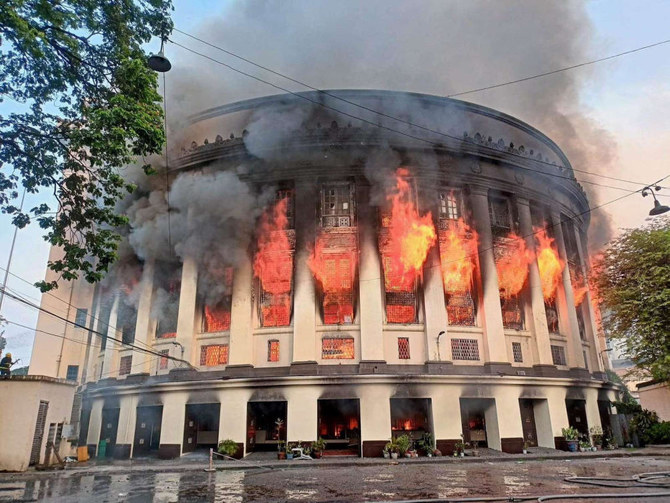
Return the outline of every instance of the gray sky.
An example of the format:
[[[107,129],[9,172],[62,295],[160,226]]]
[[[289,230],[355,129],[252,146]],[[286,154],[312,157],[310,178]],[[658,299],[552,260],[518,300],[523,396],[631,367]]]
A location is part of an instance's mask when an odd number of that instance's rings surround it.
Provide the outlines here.
[[[444,94],[489,85],[620,52],[669,38],[670,1],[598,0],[564,6],[542,2],[485,2],[473,3],[407,1],[376,12],[371,3],[307,2],[301,6],[288,5],[278,13],[273,2],[247,3],[175,0],[174,22],[179,29],[199,35],[264,65],[321,88],[372,87]],[[670,44],[581,69],[477,94],[465,95],[463,99],[500,109],[541,129],[566,150],[574,166],[581,168],[631,180],[650,182],[670,173],[667,151],[670,140],[670,66],[666,64],[670,51]],[[168,76],[168,90],[189,92],[182,84],[199,74],[208,76],[201,95],[209,107],[241,98],[277,92],[168,45],[167,52],[174,65]],[[11,271],[32,283],[43,278],[49,249],[36,225],[19,232]],[[614,228],[644,225],[651,202],[636,194],[605,208]],[[32,330],[10,325],[6,330],[8,349],[25,364],[29,361],[33,338]],[[34,327],[38,313],[6,298],[1,312],[8,320]],[[263,77],[267,75],[174,33],[176,41]],[[9,219],[0,214],[0,266],[5,268],[13,232]],[[9,287],[38,301],[40,293],[20,280],[10,277]],[[592,200],[605,202],[626,193],[615,189],[599,189]],[[181,106],[192,107],[191,97],[176,94],[168,104],[177,114]],[[586,177],[593,180],[631,190],[638,186]],[[554,111],[567,117],[565,123],[555,120]],[[670,203],[670,190],[665,190],[661,202]],[[40,198],[28,198],[26,205],[36,206]],[[440,16],[423,11],[437,7]],[[5,101],[0,107],[3,112],[12,106]],[[295,91],[303,89],[293,84],[287,87]],[[556,104],[546,97],[556,95]]]

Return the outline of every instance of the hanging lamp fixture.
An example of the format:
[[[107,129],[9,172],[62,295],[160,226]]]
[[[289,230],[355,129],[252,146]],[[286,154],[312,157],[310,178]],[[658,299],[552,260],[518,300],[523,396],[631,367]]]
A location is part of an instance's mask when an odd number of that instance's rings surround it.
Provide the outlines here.
[[[656,197],[655,192],[661,190],[661,186],[655,185],[657,186],[649,186],[645,187],[642,191],[642,196],[645,197],[651,194],[653,198],[654,202],[654,206],[649,212],[649,216],[655,216],[663,214],[670,211],[670,207],[661,204]]]

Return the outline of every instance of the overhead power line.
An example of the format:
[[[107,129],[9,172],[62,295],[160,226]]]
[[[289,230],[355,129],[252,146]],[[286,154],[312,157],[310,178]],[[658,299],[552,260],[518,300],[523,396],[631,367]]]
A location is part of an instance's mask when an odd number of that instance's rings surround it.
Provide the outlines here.
[[[285,79],[332,98],[373,113],[408,125],[462,142],[467,143],[461,138],[438,131],[360,104],[339,96],[328,91],[320,89],[304,82],[272,69],[209,42],[184,31],[174,28],[175,31],[222,52]],[[232,70],[299,97],[304,97],[299,94],[242,71],[224,63],[216,60],[180,44],[171,39],[169,41],[184,49],[223,65]],[[593,176],[636,185],[644,185],[644,183],[596,173],[573,167],[573,171]],[[600,60],[609,59],[665,43],[670,42],[669,40],[609,57]],[[594,182],[583,180],[583,182],[619,190],[629,190],[624,188],[601,185]],[[531,159],[535,162],[549,165],[553,167],[561,167],[552,163],[536,159]],[[508,152],[508,155],[529,159],[524,156]],[[574,67],[592,64],[598,61],[593,61],[574,66]],[[466,94],[473,91],[467,91],[462,93],[446,96],[451,97],[460,94]],[[377,123],[365,121],[375,126],[383,127]],[[571,179],[572,178],[546,173],[550,175]],[[345,113],[336,109],[326,107],[340,113]],[[550,73],[556,73],[566,69],[560,69]],[[392,130],[397,133],[404,134],[403,132]],[[365,120],[358,117],[353,117],[359,120]],[[323,106],[321,103],[316,103]]]

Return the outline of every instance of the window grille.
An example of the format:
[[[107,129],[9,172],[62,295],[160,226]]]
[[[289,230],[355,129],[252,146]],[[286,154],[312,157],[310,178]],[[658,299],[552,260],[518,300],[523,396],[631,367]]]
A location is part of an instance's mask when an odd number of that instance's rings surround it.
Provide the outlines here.
[[[75,381],[77,381],[78,376],[79,372],[79,366],[77,365],[68,365],[67,370],[66,376],[66,380]]]
[[[449,325],[456,326],[475,326],[475,304],[470,291],[460,292],[448,293],[446,297],[446,304],[448,321]]]
[[[268,343],[268,359],[267,357],[268,362],[279,362],[279,340],[269,340]]]
[[[550,333],[559,333],[559,322],[557,309],[554,299],[549,301],[545,301],[545,311],[547,322],[548,328]]]
[[[582,341],[586,340],[586,331],[584,318],[583,313],[582,306],[580,305],[581,306],[577,306],[576,310],[578,326],[580,338]]]
[[[515,295],[508,298],[501,297],[500,300],[503,319],[503,325],[505,329],[524,330],[524,318],[523,307],[518,296]]]
[[[512,227],[512,221],[509,200],[502,198],[490,198],[489,202],[490,202],[489,206],[491,223],[492,228],[502,230],[511,231]]]
[[[349,227],[353,225],[353,191],[350,183],[343,183],[341,184],[330,184],[324,185],[321,191],[321,222],[323,227]]]
[[[288,222],[288,228],[293,230],[294,226],[294,193],[293,189],[280,189],[276,191],[275,202],[278,202],[284,199],[288,199],[286,209],[286,215]]]
[[[160,350],[161,358],[160,356],[159,363],[159,370],[164,370],[168,368],[168,361],[169,361],[167,357],[169,354],[169,350],[165,349],[166,350]]]
[[[322,341],[322,359],[354,359],[354,338],[324,338]]]
[[[132,355],[127,355],[129,356],[124,356],[120,358],[119,376],[120,375],[126,375],[130,374],[132,365]]]
[[[554,365],[566,365],[565,351],[564,347],[555,345],[551,345],[552,360]]]
[[[214,366],[226,364],[228,363],[229,347],[226,343],[222,345],[209,345],[201,346],[200,363],[201,366]]]
[[[439,219],[457,220],[460,216],[459,203],[459,194],[454,191],[449,191],[451,192],[439,193]]]
[[[398,359],[410,359],[410,346],[408,337],[398,337]]]
[[[522,363],[523,359],[521,343],[517,342],[512,342],[512,346],[513,358],[515,363]]]
[[[87,309],[83,308],[77,308],[75,318],[75,324],[81,326],[77,328],[81,328],[86,326],[87,314]]]
[[[476,361],[480,360],[479,356],[478,341],[475,339],[452,339],[451,342],[453,360],[467,360]]]

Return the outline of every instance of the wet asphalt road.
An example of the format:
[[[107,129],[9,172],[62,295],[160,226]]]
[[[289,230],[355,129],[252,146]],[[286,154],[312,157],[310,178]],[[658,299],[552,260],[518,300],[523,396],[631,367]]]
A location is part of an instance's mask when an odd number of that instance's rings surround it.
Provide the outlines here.
[[[581,486],[564,482],[564,478],[573,475],[586,476],[627,477],[640,472],[670,471],[670,458],[638,458],[611,459],[486,462],[462,464],[388,464],[373,466],[330,467],[326,466],[268,470],[231,470],[206,473],[202,471],[162,472],[130,470],[126,473],[78,473],[74,471],[16,474],[0,474],[0,501],[107,502],[224,502],[228,503],[296,501],[337,502],[384,501],[425,498],[443,498],[447,499],[500,496],[517,497],[529,495],[602,493],[616,490]],[[647,499],[621,497],[617,500],[591,499],[587,501],[670,501],[670,497]],[[652,488],[639,491],[653,492]],[[634,492],[639,489],[621,489]]]

